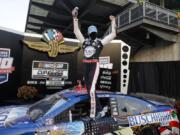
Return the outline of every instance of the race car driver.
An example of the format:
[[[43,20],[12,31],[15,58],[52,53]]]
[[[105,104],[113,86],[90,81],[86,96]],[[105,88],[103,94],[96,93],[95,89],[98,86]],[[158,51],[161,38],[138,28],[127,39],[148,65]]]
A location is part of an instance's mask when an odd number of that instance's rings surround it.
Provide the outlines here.
[[[95,117],[97,112],[101,110],[100,104],[96,96],[96,88],[95,88],[99,73],[99,66],[98,59],[103,48],[103,46],[109,44],[111,40],[113,40],[116,36],[116,26],[115,17],[113,16],[109,16],[109,17],[111,21],[111,25],[112,29],[110,34],[105,37],[101,40],[97,38],[98,31],[96,27],[97,26],[92,25],[88,27],[88,37],[89,38],[85,39],[81,32],[79,28],[78,21],[78,7],[75,7],[72,12],[74,29],[74,33],[77,39],[82,43],[83,55],[84,74],[85,84],[87,88],[87,90],[90,95],[91,100],[91,104],[90,117],[93,118]],[[97,102],[97,106],[96,104]]]

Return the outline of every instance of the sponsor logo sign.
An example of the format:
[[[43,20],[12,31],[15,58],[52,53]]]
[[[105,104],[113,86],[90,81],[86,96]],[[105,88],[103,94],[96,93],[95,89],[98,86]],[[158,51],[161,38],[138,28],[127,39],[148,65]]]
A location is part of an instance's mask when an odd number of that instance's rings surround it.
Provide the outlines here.
[[[99,57],[100,69],[100,71],[97,85],[97,89],[105,91],[109,91],[111,90],[113,81],[112,80],[112,71],[113,65],[114,64],[110,63],[110,56],[102,56],[104,57]]]
[[[10,49],[6,48],[0,48],[0,84],[7,82],[9,77],[9,73],[12,73],[15,69],[16,68],[12,67],[13,62],[13,58],[11,57],[10,56]]]
[[[100,68],[111,69],[113,68],[113,64],[111,63],[110,62],[110,56],[105,56],[103,57],[99,57],[99,60]]]
[[[92,46],[88,46],[84,49],[84,53],[85,57],[89,58],[93,56],[96,52],[96,49]]]
[[[150,113],[139,115],[132,116],[128,116],[128,120],[129,124],[130,127],[143,125],[155,123],[159,123],[168,122],[172,120],[173,120],[173,118],[171,114],[171,112],[158,112],[156,113]]]
[[[110,62],[110,56],[105,56],[103,57],[99,57],[99,63],[102,64],[109,64]]]
[[[41,79],[56,80],[56,81],[59,80],[64,80],[68,79],[68,74],[69,64],[64,62],[57,62],[41,61],[33,61],[32,68],[32,79]]]

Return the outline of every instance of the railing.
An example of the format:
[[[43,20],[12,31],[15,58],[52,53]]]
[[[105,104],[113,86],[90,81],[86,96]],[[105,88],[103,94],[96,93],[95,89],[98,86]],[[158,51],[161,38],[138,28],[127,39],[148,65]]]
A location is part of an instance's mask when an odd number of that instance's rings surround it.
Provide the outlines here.
[[[146,17],[150,19],[164,23],[175,27],[178,27],[178,19],[176,13],[176,12],[169,10],[153,4],[148,2],[145,2],[143,8],[144,6],[144,17]]]
[[[120,14],[116,17],[117,27],[118,28],[120,28],[127,25],[132,23],[140,19],[145,18],[156,21],[161,23],[166,24],[173,27],[178,28],[178,19],[176,15],[176,12],[172,11],[149,2],[145,2],[141,5],[137,5],[127,10],[126,10]],[[110,27],[106,33],[106,34],[110,32],[111,31]]]

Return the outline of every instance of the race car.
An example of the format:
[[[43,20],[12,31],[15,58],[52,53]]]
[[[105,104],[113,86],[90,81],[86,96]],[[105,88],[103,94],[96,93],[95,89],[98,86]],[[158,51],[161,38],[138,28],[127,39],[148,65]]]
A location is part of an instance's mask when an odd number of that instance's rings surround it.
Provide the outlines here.
[[[101,135],[109,133],[124,135],[121,131],[125,130],[129,130],[128,135],[135,134],[149,135],[149,128],[151,134],[155,135],[161,133],[165,133],[162,131],[170,131],[169,133],[178,133],[178,127],[179,122],[172,106],[164,104],[159,102],[155,102],[134,96],[129,95],[125,95],[118,92],[106,92],[98,91],[97,95],[100,101],[102,107],[102,111],[98,112],[96,119],[91,119],[89,116],[90,112],[89,108],[90,108],[89,98],[87,92],[81,92],[70,89],[66,89],[66,90],[50,95],[43,99],[31,105],[15,106],[8,106],[0,108],[0,135],[35,135],[49,134],[56,135],[54,134],[63,135],[90,135],[88,134]]]

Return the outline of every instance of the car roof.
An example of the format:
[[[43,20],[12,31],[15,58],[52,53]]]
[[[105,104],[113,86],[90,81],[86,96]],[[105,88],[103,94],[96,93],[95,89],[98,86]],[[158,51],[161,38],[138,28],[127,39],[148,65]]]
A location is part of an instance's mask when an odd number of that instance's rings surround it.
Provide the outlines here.
[[[65,90],[64,90],[60,92],[58,92],[58,94],[66,98],[76,97],[79,96],[88,95],[88,93],[84,91],[77,91],[74,89],[67,89]],[[118,95],[116,94],[121,95],[126,95],[119,92],[115,92],[101,91],[99,91],[95,92],[99,95],[103,94],[114,95]]]
[[[99,95],[105,97],[110,97],[114,95],[119,95],[127,97],[133,97],[140,100],[147,102],[151,103],[149,104],[158,105],[168,105],[166,104],[162,104],[154,102],[146,99],[142,97],[140,97],[133,95],[123,94],[120,92],[116,92],[100,91],[96,91],[97,95]],[[77,91],[76,89],[70,88],[72,89],[66,89],[61,91],[55,94],[59,94],[58,95],[68,99],[71,99],[76,98],[80,96],[87,96],[88,94],[87,92],[83,91]]]
[[[156,104],[163,105],[169,105],[173,106],[175,102],[175,99],[159,95],[147,93],[130,93],[130,95],[143,99],[147,100]]]

